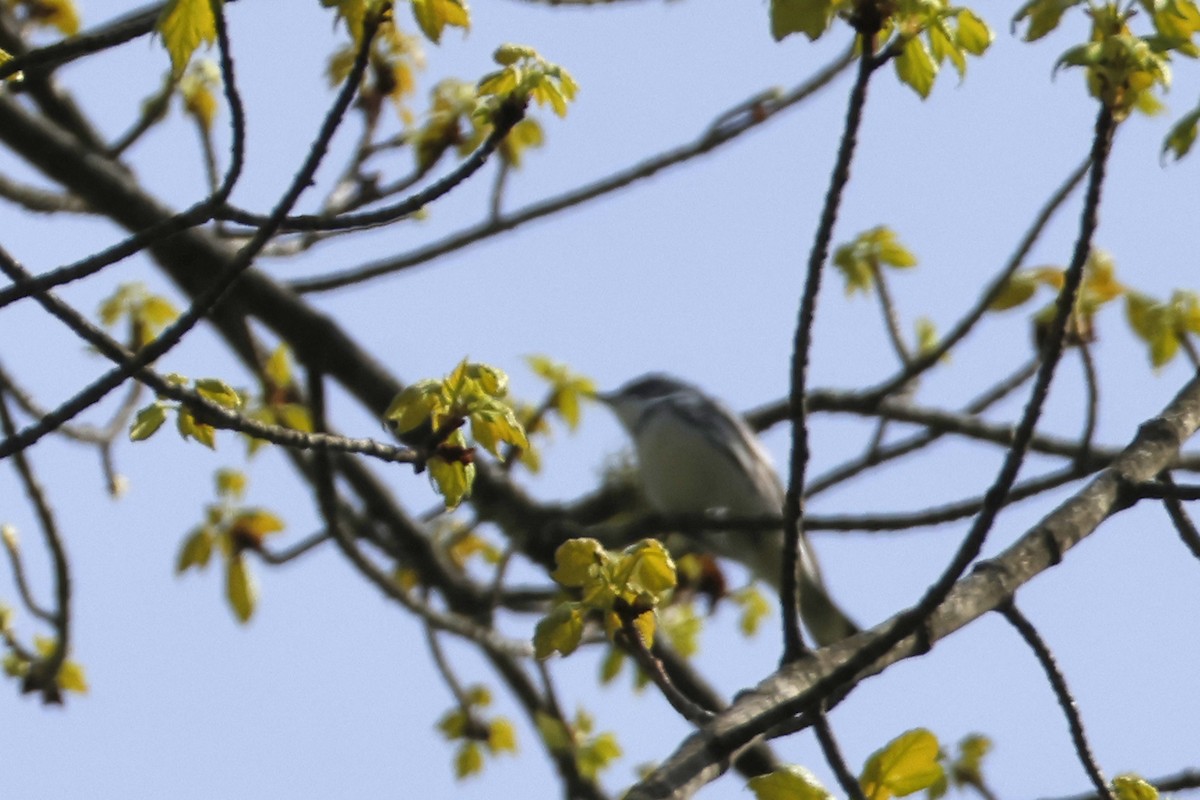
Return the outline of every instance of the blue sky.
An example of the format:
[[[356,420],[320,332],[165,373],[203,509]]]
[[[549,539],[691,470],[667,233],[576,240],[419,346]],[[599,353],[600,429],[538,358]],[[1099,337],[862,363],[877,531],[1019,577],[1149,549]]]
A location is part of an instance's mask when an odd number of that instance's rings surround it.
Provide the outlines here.
[[[453,701],[431,666],[420,627],[358,578],[332,550],[276,570],[255,565],[263,595],[253,623],[241,628],[223,604],[218,573],[172,575],[177,547],[210,500],[212,470],[242,464],[242,445],[225,435],[213,454],[168,434],[117,449],[118,466],[131,487],[121,501],[108,500],[92,451],[49,439],[31,451],[65,530],[76,578],[75,657],[87,667],[92,693],[50,710],[10,691],[0,692],[3,797],[46,798],[471,797],[554,794],[552,772],[527,725],[520,728],[521,755],[491,761],[482,777],[455,783],[451,750],[433,727]],[[515,393],[537,399],[541,390],[522,357],[543,352],[611,387],[649,369],[672,370],[744,409],[782,396],[802,274],[845,108],[845,76],[814,98],[720,151],[615,195],[392,278],[314,298],[402,380],[444,374],[465,354],[511,371]],[[1076,73],[1051,74],[1056,56],[1082,35],[1078,26],[1032,46],[1009,34],[1007,3],[976,6],[998,34],[992,52],[971,64],[963,84],[947,73],[925,103],[885,72],[873,83],[852,180],[834,240],[886,223],[920,256],[920,267],[890,282],[907,329],[923,314],[946,330],[1007,257],[1038,208],[1088,151],[1094,110]],[[548,141],[510,181],[509,208],[573,187],[700,135],[718,114],[770,86],[794,86],[836,55],[845,41],[770,40],[765,4],[693,0],[562,10],[516,1],[475,4],[473,31],[429,50],[428,85],[445,74],[471,79],[489,70],[496,43],[528,42],[573,72],[582,90],[565,121],[540,111]],[[1061,660],[1105,770],[1158,776],[1194,764],[1200,706],[1193,685],[1200,581],[1161,510],[1147,505],[1122,514],[1018,596]],[[995,740],[986,773],[1002,797],[1065,794],[1087,789],[1059,710],[1032,657],[1001,620],[988,618],[863,686],[830,717],[852,764],[908,727],[928,726],[947,743],[978,730]],[[265,209],[286,186],[329,101],[323,59],[341,37],[319,4],[238,1],[228,15],[249,116],[248,169],[235,201]],[[1162,167],[1157,158],[1171,116],[1132,119],[1119,130],[1097,243],[1115,256],[1121,280],[1154,295],[1197,285],[1192,229],[1198,204],[1195,160]],[[886,536],[821,534],[813,538],[835,595],[861,622],[874,624],[914,601],[941,569],[964,531],[955,525]],[[618,736],[627,756],[605,777],[609,788],[627,786],[637,765],[664,758],[689,730],[653,692],[632,695],[625,680],[597,689],[594,653],[552,663],[566,707],[585,707]],[[820,497],[813,513],[917,508],[982,492],[999,462],[999,451],[949,442],[924,459]],[[1182,359],[1155,373],[1115,307],[1100,315],[1101,442],[1121,445],[1189,376]],[[812,374],[816,386],[846,388],[881,379],[896,369],[872,299],[847,298],[831,272],[822,298]],[[260,266],[282,279],[331,271],[405,251],[476,220],[486,209],[488,173],[413,223],[393,226]],[[0,359],[49,406],[104,366],[28,304],[0,312]],[[992,318],[919,388],[919,401],[954,408],[1031,355],[1028,324],[1019,310]],[[160,79],[167,59],[158,45],[140,41],[62,74],[109,135],[116,135]],[[625,442],[613,419],[589,407],[580,434],[558,433],[530,490],[545,498],[583,494]],[[0,206],[4,246],[34,271],[68,262],[120,236],[96,220],[31,218]],[[181,206],[204,191],[195,136],[178,112],[130,153],[139,177],[168,202]],[[773,629],[744,641],[729,608],[712,618],[697,664],[728,694],[770,673],[778,651]],[[276,452],[251,462],[248,501],[281,512],[296,537],[318,528],[316,508]],[[249,382],[203,328],[163,361],[163,369]],[[864,445],[870,432],[850,421],[819,418],[814,429],[814,473],[838,463]],[[1083,414],[1079,358],[1068,354],[1042,429],[1072,434]],[[156,291],[175,291],[140,258],[63,292],[88,311],[120,281],[143,280]],[[10,470],[0,471],[0,518],[22,530],[31,574],[46,574],[35,527]],[[1028,264],[1066,264],[1078,219],[1078,195],[1052,223]],[[1064,494],[1005,511],[987,551],[1010,544]],[[415,509],[437,502],[425,479],[393,466],[378,470]],[[382,435],[378,423],[335,394],[334,420],[347,434]],[[810,736],[778,743],[782,758],[807,765],[834,786]],[[446,642],[462,681],[492,682],[486,667],[466,647]],[[1188,111],[1196,95],[1195,70],[1179,66],[1171,114]],[[87,24],[125,12],[126,4],[93,0],[82,8]],[[705,789],[706,798],[748,797],[736,776]],[[331,179],[353,139],[353,119],[320,177]],[[785,461],[788,437],[781,427],[765,437],[778,463]],[[9,155],[0,155],[0,173],[29,176]],[[534,620],[509,621],[507,633],[527,636]],[[997,421],[1019,414],[1020,396],[996,412]],[[497,686],[496,713],[518,714]],[[1025,475],[1051,463],[1032,458]],[[0,600],[14,596],[5,575]]]

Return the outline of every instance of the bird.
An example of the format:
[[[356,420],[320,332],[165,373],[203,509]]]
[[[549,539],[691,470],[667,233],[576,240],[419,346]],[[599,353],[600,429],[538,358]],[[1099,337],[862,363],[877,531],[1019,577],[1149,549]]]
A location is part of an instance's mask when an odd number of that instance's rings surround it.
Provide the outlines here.
[[[722,513],[737,516],[779,515],[783,511],[785,492],[768,454],[742,417],[689,383],[661,373],[651,373],[632,380],[614,391],[596,395],[612,411],[633,440],[643,494],[654,511],[666,514]],[[857,633],[859,628],[830,598],[811,547],[802,535],[799,552],[799,612],[818,645],[825,646]],[[784,533],[781,529],[770,531],[708,531],[697,535],[701,545],[718,555],[741,563],[756,577],[778,590],[782,580]]]

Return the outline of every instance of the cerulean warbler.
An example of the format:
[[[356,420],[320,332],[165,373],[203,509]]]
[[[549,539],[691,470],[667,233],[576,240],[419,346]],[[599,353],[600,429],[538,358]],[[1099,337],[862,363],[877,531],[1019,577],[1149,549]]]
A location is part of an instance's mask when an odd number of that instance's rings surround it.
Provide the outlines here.
[[[764,448],[742,418],[692,385],[662,374],[651,374],[633,380],[612,393],[598,395],[611,408],[634,440],[643,492],[652,507],[662,513],[699,513],[712,511],[740,516],[781,515],[784,504],[784,490]],[[705,532],[698,537],[702,545],[719,555],[739,562],[777,590],[781,584],[784,539],[782,530]],[[858,628],[829,598],[809,543],[802,537],[799,556],[799,597],[801,617],[819,644],[829,644],[857,632]]]

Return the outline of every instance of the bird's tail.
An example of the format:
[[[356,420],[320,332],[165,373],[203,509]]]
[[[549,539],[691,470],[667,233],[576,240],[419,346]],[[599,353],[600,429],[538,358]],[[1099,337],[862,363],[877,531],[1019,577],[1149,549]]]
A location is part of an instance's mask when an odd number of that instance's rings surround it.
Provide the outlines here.
[[[802,540],[799,570],[799,606],[800,616],[819,646],[827,646],[857,633],[861,630],[850,617],[842,611],[829,595],[822,579],[814,555],[806,540]],[[739,558],[755,575],[778,591],[781,585],[783,557],[783,535],[781,531],[774,534],[760,535],[752,559]],[[754,534],[737,534],[742,536]]]

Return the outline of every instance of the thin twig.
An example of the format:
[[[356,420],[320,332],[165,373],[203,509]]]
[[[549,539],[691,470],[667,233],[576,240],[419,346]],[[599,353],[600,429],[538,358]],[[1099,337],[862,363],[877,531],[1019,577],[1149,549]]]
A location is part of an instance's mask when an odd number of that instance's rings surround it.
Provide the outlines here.
[[[126,363],[112,370],[79,392],[46,417],[0,443],[0,458],[29,446],[100,399],[135,373],[170,350],[215,306],[230,292],[237,280],[277,229],[279,224],[309,185],[356,91],[367,64],[370,43],[380,23],[378,16],[372,14],[364,24],[363,44],[347,79],[325,119],[307,157],[267,221],[203,291],[199,293],[186,311]],[[236,121],[235,130],[242,125],[241,101],[236,89],[223,15],[216,0],[210,0],[214,7],[226,96]],[[231,158],[230,175],[235,177],[241,170],[242,148],[237,147]]]
[[[16,531],[6,526],[0,526],[0,539],[8,556],[15,583],[20,597],[25,607],[30,614],[46,623],[53,624],[55,620],[54,615],[43,607],[34,596],[25,571],[16,537]]]
[[[1019,633],[1035,655],[1043,669],[1068,722],[1075,750],[1085,771],[1098,794],[1105,800],[1116,800],[1098,765],[1089,745],[1077,705],[1050,650],[1035,628],[1011,601],[999,608],[1000,613]]]
[[[937,441],[945,435],[945,430],[932,429],[879,448],[870,449],[861,457],[846,462],[809,481],[805,491],[806,498],[810,498],[871,468],[896,459],[921,449]],[[1006,378],[979,396],[963,409],[963,414],[978,415],[1026,382],[1036,372],[1038,359],[1035,357]]]
[[[808,652],[800,631],[798,568],[800,547],[804,529],[804,488],[809,457],[808,414],[805,401],[808,389],[808,368],[816,306],[822,275],[843,193],[848,182],[870,78],[877,64],[874,54],[876,31],[861,32],[856,39],[862,50],[856,78],[850,93],[845,124],[807,265],[792,349],[788,406],[792,429],[789,475],[784,507],[785,539],[780,597],[784,640],[783,661],[790,662]]]
[[[1183,506],[1180,498],[1173,494],[1167,494],[1163,496],[1163,503],[1181,539],[1195,558],[1200,559],[1200,532]],[[1169,488],[1177,489],[1169,472],[1165,471],[1159,475],[1159,480]]]
[[[621,614],[621,630],[624,635],[622,643],[646,675],[653,681],[672,708],[688,721],[698,726],[706,723],[714,717],[713,712],[705,708],[688,697],[672,682],[663,665],[649,649],[636,625],[634,616],[630,614]]]
[[[851,800],[867,800],[861,786],[851,771],[837,742],[824,711],[817,711],[811,715],[813,725],[813,729],[827,762],[833,771],[838,782]]]
[[[1157,788],[1161,794],[1195,789],[1200,788],[1200,770],[1192,769],[1187,769],[1175,774],[1153,779],[1147,779],[1147,782]],[[1105,800],[1104,796],[1093,792],[1070,796],[1045,799],[1048,800]]]
[[[880,305],[881,313],[889,339],[900,361],[902,366],[908,366],[912,358],[900,328],[899,317],[888,287],[884,270],[876,265],[873,269],[876,292]]]
[[[57,685],[57,679],[70,647],[72,630],[71,603],[72,585],[70,567],[60,532],[44,492],[23,452],[14,455],[13,463],[36,514],[43,537],[51,558],[55,601],[50,620],[56,633],[50,652],[31,664],[24,683],[24,691],[40,691],[47,703],[61,703],[61,695]],[[0,429],[6,437],[11,437],[15,430],[4,394],[0,392]]]
[[[978,301],[934,348],[918,356],[896,375],[877,386],[866,391],[865,395],[877,401],[888,396],[935,364],[971,331],[988,310],[995,297],[1001,292],[1011,276],[1021,265],[1056,212],[1088,173],[1094,162],[1095,154],[1094,148],[1092,154],[1073,171],[1059,187],[1043,207],[1006,263],[981,295]]]
[[[293,448],[358,453],[389,462],[419,463],[423,456],[410,448],[393,446],[368,438],[353,438],[306,432],[257,421],[208,399],[199,393],[169,381],[146,367],[134,368],[136,356],[95,326],[51,292],[41,292],[34,298],[50,313],[121,368],[131,368],[133,377],[151,388],[159,395],[179,402],[193,412],[198,421],[219,428],[233,430],[274,443]],[[0,271],[17,280],[29,274],[0,247]],[[0,458],[7,457],[15,437],[10,437],[0,442]],[[45,419],[51,414],[44,411],[38,418]],[[100,441],[108,441],[104,434]]]
[[[422,190],[405,199],[373,211],[347,213],[329,218],[322,214],[281,217],[274,225],[275,230],[292,231],[332,231],[375,227],[388,224],[415,214],[456,188],[482,168],[515,124],[525,117],[524,102],[509,97],[494,116],[493,128],[486,139],[450,173]],[[269,225],[274,216],[257,215],[228,206],[217,211],[217,218],[259,227]]]
[[[298,293],[329,291],[421,265],[434,259],[514,229],[526,223],[588,202],[650,177],[667,168],[707,153],[757,127],[786,109],[799,103],[830,83],[854,60],[848,50],[809,79],[781,97],[764,100],[755,106],[754,113],[746,113],[728,124],[708,129],[692,142],[651,157],[627,169],[581,187],[530,205],[493,220],[485,220],[440,240],[400,256],[313,278],[294,281],[287,286]]]
[[[1093,445],[1099,410],[1099,383],[1093,359],[1087,341],[1080,341],[1078,347],[1084,372],[1086,394],[1085,419],[1080,439],[1080,453],[1076,460],[1078,464],[1086,464],[1090,457],[1091,449]]]

